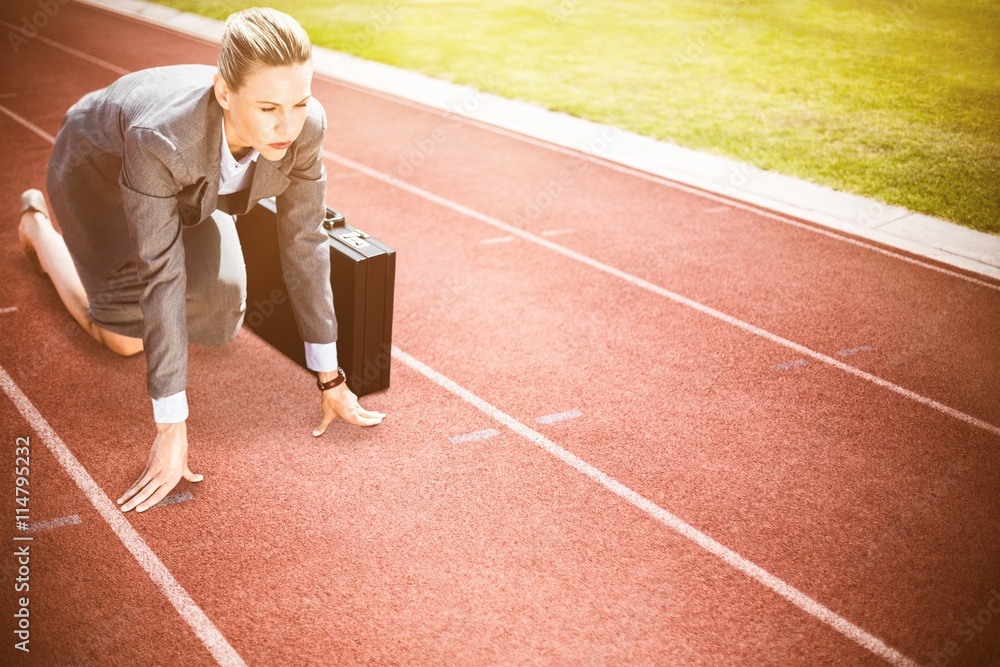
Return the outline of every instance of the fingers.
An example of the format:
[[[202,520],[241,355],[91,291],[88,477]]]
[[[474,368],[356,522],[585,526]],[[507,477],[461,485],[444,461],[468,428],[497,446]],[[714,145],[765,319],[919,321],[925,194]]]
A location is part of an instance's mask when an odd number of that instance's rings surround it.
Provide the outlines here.
[[[384,413],[365,409],[358,402],[357,396],[342,384],[339,391],[324,392],[322,408],[323,412],[323,419],[320,425],[313,431],[313,435],[318,437],[323,434],[331,423],[338,417],[350,423],[365,426],[373,426],[381,423],[387,415]]]
[[[375,411],[365,409],[358,406],[357,411],[360,416],[367,418],[375,418],[382,419],[387,416],[386,413]]]
[[[176,483],[163,482],[155,479],[144,488],[143,492],[139,494],[133,502],[138,501],[135,507],[138,512],[142,512],[154,506],[168,494],[174,487]],[[139,500],[141,495],[146,495],[145,499]],[[129,510],[123,508],[124,512]]]
[[[149,464],[138,479],[116,502],[120,505],[134,496],[152,479],[152,475],[150,471],[151,466]]]
[[[373,426],[379,424],[382,420],[381,413],[373,413],[373,416],[369,416],[361,413],[368,412],[358,408],[348,411],[346,415],[342,415],[342,418],[351,423],[364,426]]]
[[[187,463],[187,441],[184,423],[180,421],[179,425],[157,425],[157,435],[152,445],[146,467],[141,476],[118,501],[123,513],[133,509],[142,512],[160,502],[177,484],[182,478],[192,482],[201,482],[204,476],[192,472]]]
[[[160,476],[153,477],[147,480],[145,475],[117,501],[120,506],[124,501],[126,503],[121,508],[123,512],[127,512],[134,508],[140,513],[158,504],[177,484],[178,480],[172,482]],[[204,475],[192,473],[189,468],[184,470],[183,478],[191,482],[200,482],[204,480]]]
[[[350,397],[349,408],[350,410],[356,418],[360,417],[361,419],[368,420],[374,419],[378,424],[387,414],[376,411],[368,410],[360,405],[356,396],[352,394]],[[352,423],[359,423],[361,422],[355,421]]]
[[[148,481],[131,499],[122,506],[122,511],[127,512],[134,508],[139,512],[143,512],[156,504],[172,490],[176,484],[178,480],[171,481],[158,475]]]
[[[313,436],[317,437],[323,434],[329,425],[334,420],[335,415],[332,411],[328,411],[324,410],[324,415],[322,420],[320,424],[313,432]]]

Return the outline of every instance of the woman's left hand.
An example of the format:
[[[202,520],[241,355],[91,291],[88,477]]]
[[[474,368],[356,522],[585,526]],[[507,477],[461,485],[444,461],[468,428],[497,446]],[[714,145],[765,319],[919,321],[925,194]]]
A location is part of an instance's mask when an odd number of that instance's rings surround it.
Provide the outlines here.
[[[322,392],[322,409],[323,415],[321,423],[313,432],[314,437],[322,435],[333,420],[338,417],[350,423],[365,426],[373,426],[381,423],[386,414],[379,412],[366,410],[359,405],[357,397],[348,387],[345,381],[337,386]]]

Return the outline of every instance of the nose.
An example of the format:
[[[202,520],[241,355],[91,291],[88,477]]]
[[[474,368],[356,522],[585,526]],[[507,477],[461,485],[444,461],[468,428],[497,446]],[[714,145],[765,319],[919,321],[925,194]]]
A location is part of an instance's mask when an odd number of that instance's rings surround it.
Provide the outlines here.
[[[289,114],[280,114],[276,120],[274,131],[277,136],[284,137],[289,136],[294,128],[294,121]]]

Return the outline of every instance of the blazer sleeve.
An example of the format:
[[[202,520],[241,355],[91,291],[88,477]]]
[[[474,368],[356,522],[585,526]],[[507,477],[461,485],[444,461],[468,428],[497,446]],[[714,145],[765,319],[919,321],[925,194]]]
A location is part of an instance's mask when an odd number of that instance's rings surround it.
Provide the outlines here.
[[[147,368],[147,389],[152,399],[160,399],[185,390],[187,382],[187,331],[185,255],[181,235],[182,227],[176,199],[186,175],[186,169],[173,144],[158,131],[134,126],[126,132],[123,149],[123,162],[119,180],[130,241],[138,275],[146,284],[139,299],[145,323],[143,339]]]
[[[322,157],[322,145],[327,129],[325,113],[317,101],[319,109],[319,122],[313,125],[311,134],[297,152],[293,166],[288,175],[290,182],[282,194],[276,197],[279,256],[293,311],[301,338],[308,343],[334,343],[337,338],[337,329],[330,278],[331,268],[328,231],[321,225],[325,216],[326,173]]]

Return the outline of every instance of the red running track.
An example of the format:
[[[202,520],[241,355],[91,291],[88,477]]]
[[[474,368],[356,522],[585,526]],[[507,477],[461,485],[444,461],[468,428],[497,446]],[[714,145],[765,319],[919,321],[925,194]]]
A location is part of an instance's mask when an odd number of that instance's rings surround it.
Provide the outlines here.
[[[207,481],[175,489],[180,502],[123,518],[240,660],[250,665],[404,664],[1000,664],[1000,551],[1000,455],[1000,353],[993,343],[1000,318],[1000,288],[995,284],[767,212],[328,78],[316,77],[313,91],[329,111],[329,200],[358,225],[398,249],[394,387],[363,402],[391,416],[375,430],[340,426],[312,439],[318,405],[307,374],[246,331],[222,348],[190,346],[191,464]],[[2,656],[14,665],[217,664],[206,625],[186,620],[125,545],[90,500],[102,493],[114,499],[137,475],[152,438],[143,360],[118,358],[96,346],[71,322],[50,285],[32,272],[16,241],[16,203],[21,190],[42,185],[50,142],[68,105],[126,71],[176,62],[214,62],[217,47],[162,29],[71,3],[15,54],[5,53],[0,90],[0,136],[11,150],[0,192],[9,224],[3,227],[1,311],[0,365],[12,380],[0,402],[4,442],[32,436],[32,517],[38,521],[77,516],[78,521],[36,533],[31,566],[32,653],[24,657],[5,640]],[[5,637],[12,637],[16,563],[3,558]],[[41,416],[80,463],[77,469],[56,461]],[[16,26],[31,4],[3,9],[2,19]],[[97,483],[89,497],[70,476],[70,468]],[[570,411],[580,416],[547,424],[536,418]],[[452,438],[488,429],[497,435],[478,440]],[[1,507],[14,516],[13,490]],[[234,384],[268,389],[233,393]]]

